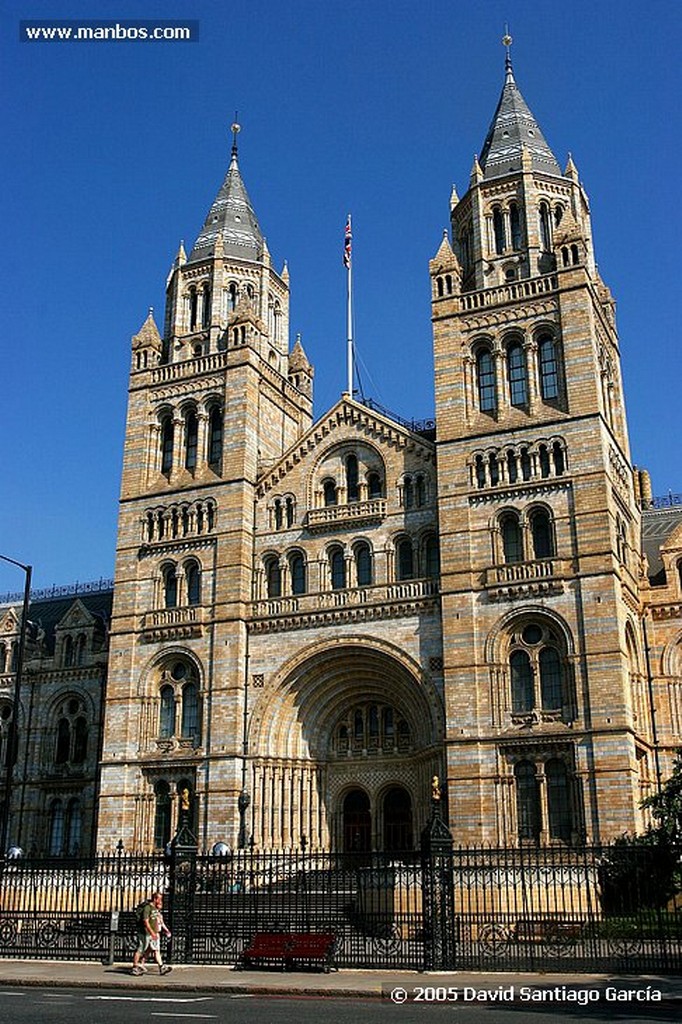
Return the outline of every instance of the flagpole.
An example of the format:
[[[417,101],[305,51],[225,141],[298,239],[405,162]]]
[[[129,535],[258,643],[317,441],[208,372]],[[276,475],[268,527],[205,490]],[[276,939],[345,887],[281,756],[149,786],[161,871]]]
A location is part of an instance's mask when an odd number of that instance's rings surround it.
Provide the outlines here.
[[[351,214],[348,215],[346,230],[346,247],[347,287],[347,390],[351,399],[353,396],[353,340],[352,317],[352,281],[351,226]]]

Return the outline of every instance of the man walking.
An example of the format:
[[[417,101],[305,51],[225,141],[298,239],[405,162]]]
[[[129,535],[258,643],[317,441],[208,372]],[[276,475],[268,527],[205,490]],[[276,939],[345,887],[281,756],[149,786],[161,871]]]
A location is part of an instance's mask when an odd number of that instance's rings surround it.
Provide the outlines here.
[[[162,911],[163,898],[161,893],[155,892],[149,901],[142,905],[138,921],[138,944],[133,957],[132,974],[139,976],[146,972],[145,960],[151,955],[154,959],[161,975],[169,973],[173,968],[163,963],[160,946],[160,936],[163,931],[167,936],[171,934],[164,921]]]

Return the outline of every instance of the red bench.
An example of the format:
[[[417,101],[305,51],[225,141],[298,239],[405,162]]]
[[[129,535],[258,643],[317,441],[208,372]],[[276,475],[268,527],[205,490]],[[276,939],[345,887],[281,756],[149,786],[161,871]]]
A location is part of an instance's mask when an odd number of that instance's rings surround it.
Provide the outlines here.
[[[283,970],[290,970],[316,966],[327,972],[331,969],[331,958],[336,935],[330,933],[263,932],[256,934],[250,944],[241,955],[239,968],[262,967],[278,967]]]

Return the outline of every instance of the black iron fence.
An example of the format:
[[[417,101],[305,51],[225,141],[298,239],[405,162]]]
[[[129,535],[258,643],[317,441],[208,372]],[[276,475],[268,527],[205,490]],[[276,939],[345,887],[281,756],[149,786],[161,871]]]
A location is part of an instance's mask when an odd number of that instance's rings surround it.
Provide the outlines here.
[[[82,861],[24,859],[4,863],[0,880],[0,957],[128,961],[135,946],[135,907],[155,890],[164,892],[165,914],[173,934],[167,954],[174,961],[235,965],[257,931],[333,932],[336,937],[334,961],[338,967],[427,969],[607,971],[612,972],[679,972],[682,968],[682,906],[679,852],[655,847],[611,847],[527,849],[468,848],[440,849],[437,855],[343,854],[305,850],[268,852],[244,850],[217,857],[194,852],[171,858],[120,852]]]

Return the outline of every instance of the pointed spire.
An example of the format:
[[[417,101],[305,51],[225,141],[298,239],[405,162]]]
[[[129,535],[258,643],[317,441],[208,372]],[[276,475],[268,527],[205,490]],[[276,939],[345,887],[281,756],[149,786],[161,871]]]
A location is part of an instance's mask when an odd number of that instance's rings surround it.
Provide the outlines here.
[[[157,351],[161,351],[162,343],[161,337],[154,319],[154,314],[153,307],[149,307],[148,315],[138,333],[132,337],[132,345],[133,349],[149,347]]]
[[[303,371],[310,374],[312,367],[309,361],[301,343],[301,336],[299,332],[296,336],[295,343],[289,355],[289,371]]]
[[[233,139],[230,162],[226,176],[207,217],[201,232],[190,254],[190,262],[212,257],[215,253],[216,239],[221,236],[224,254],[252,261],[260,259],[263,241],[263,237],[252,205],[240,173],[238,162],[237,134],[242,129],[236,121],[232,126]]]
[[[459,202],[459,197],[455,186],[453,183],[450,198],[450,207],[451,213],[458,204]]]
[[[564,175],[577,183],[579,182],[579,175],[578,170],[573,160],[571,153],[569,153]]]
[[[505,80],[500,99],[482,149],[480,162],[486,180],[521,171],[522,149],[525,144],[530,154],[533,171],[561,177],[561,169],[516,84],[511,61],[511,37],[507,32],[502,40],[506,48],[505,65]]]
[[[179,246],[176,256],[175,261],[175,266],[181,266],[185,264],[187,260],[187,258],[184,246],[184,240],[181,240]]]
[[[474,185],[482,180],[484,176],[477,154],[475,154],[470,175],[470,185]]]

